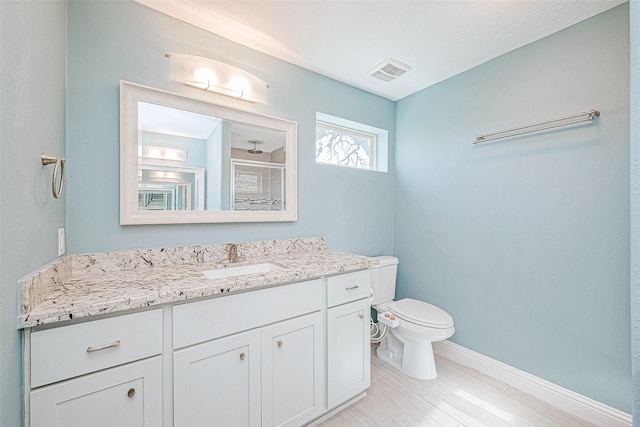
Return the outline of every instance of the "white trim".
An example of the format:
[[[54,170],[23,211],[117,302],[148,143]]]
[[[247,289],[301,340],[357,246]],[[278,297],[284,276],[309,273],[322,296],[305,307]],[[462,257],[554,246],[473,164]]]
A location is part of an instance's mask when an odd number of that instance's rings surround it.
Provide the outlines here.
[[[626,427],[632,425],[632,416],[624,412],[552,383],[513,367],[449,341],[445,340],[433,343],[434,352],[462,365],[475,369],[539,399],[558,408],[599,426],[616,427]]]
[[[367,396],[367,392],[362,392],[362,393],[347,401],[328,412],[324,414],[318,418],[305,425],[305,427],[314,427],[319,425],[333,416],[352,405]]]
[[[30,414],[31,410],[30,400],[31,382],[31,366],[30,362],[31,358],[31,352],[30,337],[31,329],[26,327],[22,338],[23,356],[22,366],[24,374],[23,375],[23,410],[24,426],[30,426],[31,420]]]

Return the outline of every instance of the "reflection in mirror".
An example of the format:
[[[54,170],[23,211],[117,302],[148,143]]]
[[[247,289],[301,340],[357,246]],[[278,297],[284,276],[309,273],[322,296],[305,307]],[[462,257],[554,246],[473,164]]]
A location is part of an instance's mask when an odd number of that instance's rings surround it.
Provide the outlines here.
[[[145,210],[200,210],[204,204],[204,186],[199,183],[204,182],[204,168],[178,168],[166,166],[157,166],[140,164],[138,172],[139,176],[138,191],[138,209]]]
[[[138,150],[139,156],[138,209],[171,210],[284,210],[285,134],[281,131],[259,127],[248,124],[138,101]],[[243,180],[249,179],[249,173],[256,184],[250,188],[246,187]],[[163,193],[158,193],[160,184],[164,186]]]
[[[122,82],[121,87],[121,224],[152,223],[281,221],[295,220],[296,126],[293,122],[246,112]]]

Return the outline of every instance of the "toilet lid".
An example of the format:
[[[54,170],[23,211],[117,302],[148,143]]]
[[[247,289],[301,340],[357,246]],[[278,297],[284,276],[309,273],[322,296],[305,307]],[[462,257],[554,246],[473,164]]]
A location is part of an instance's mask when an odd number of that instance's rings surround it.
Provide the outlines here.
[[[454,324],[452,317],[446,312],[438,307],[424,302],[408,298],[391,303],[388,310],[409,322],[429,327],[442,329],[452,327]]]

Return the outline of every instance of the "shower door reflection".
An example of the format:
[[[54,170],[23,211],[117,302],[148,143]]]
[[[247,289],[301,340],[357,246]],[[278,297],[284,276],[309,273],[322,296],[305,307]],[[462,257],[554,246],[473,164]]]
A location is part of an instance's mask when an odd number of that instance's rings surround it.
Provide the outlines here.
[[[244,210],[281,211],[286,209],[282,198],[285,193],[285,169],[284,164],[265,162],[231,159],[231,209],[237,211]]]

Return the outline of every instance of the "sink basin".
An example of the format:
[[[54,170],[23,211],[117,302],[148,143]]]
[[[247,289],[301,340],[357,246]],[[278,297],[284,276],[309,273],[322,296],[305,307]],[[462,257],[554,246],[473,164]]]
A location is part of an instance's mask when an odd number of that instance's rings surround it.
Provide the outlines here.
[[[265,273],[275,271],[282,270],[281,266],[269,262],[265,263],[246,265],[222,268],[204,271],[202,273],[209,279],[218,279],[250,274]]]

